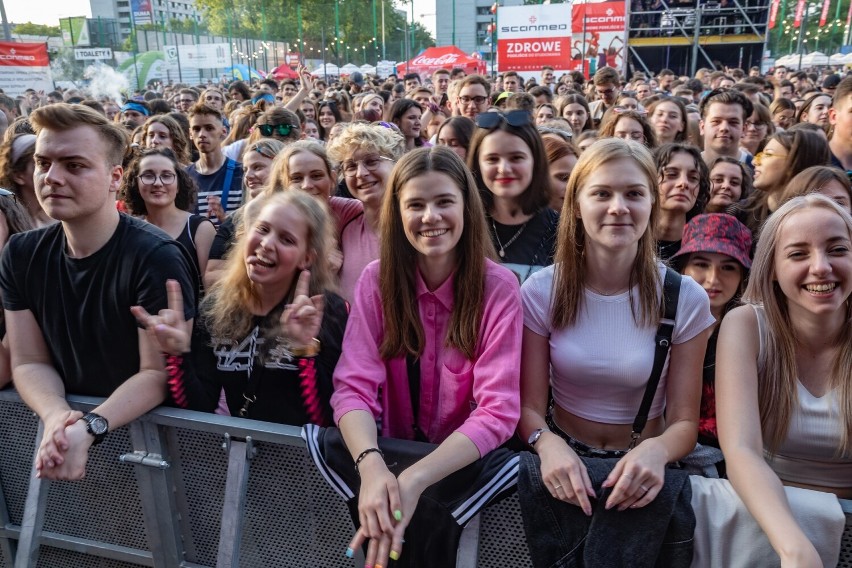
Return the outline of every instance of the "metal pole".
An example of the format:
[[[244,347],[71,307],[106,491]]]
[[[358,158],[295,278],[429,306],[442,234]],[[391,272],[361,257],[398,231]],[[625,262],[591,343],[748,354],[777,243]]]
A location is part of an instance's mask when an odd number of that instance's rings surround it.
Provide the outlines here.
[[[802,21],[800,22],[798,42],[797,49],[799,56],[798,70],[801,70],[803,56],[802,49],[804,33],[808,20],[808,6],[807,1],[804,6],[804,13]]]
[[[385,26],[385,0],[381,0],[381,7],[382,29],[382,59],[386,61],[386,49]]]
[[[377,21],[376,0],[372,0],[373,31],[372,42],[373,40],[373,57],[375,62],[378,63],[378,51],[377,47],[376,38],[378,34],[377,27]],[[366,62],[366,52],[365,54],[365,64]]]
[[[2,18],[2,22],[5,41],[12,41],[11,33],[11,29],[8,21],[3,0],[0,0],[0,18]]]
[[[456,44],[456,0],[452,0],[452,45],[455,46]]]
[[[702,25],[702,9],[700,6],[696,9],[695,24],[696,22],[693,40],[691,64],[691,70],[690,75],[694,77],[696,73],[697,69],[698,50],[700,38],[700,33]]]
[[[339,0],[335,0],[335,23],[336,43],[336,47],[335,51],[338,70],[338,76],[339,78],[340,58],[340,32],[339,9]]]
[[[328,84],[327,67],[326,57],[327,55],[326,50],[326,46],[324,30],[324,25],[321,29],[322,54],[323,60],[323,73],[326,84]]]

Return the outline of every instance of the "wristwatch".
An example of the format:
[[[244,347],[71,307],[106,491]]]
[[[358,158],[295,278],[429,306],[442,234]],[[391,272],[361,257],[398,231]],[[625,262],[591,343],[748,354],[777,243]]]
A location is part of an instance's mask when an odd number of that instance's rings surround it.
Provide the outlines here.
[[[532,432],[528,440],[528,446],[534,447],[540,438],[543,433],[550,430],[543,428],[539,428]]]
[[[109,430],[109,425],[107,419],[93,412],[89,412],[81,418],[86,422],[86,431],[94,437],[93,445],[98,445],[104,440]]]

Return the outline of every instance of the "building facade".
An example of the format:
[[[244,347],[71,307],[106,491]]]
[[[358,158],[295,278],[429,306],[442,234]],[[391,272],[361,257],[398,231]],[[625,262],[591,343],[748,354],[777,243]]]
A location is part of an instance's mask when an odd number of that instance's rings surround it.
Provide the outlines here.
[[[484,60],[490,61],[492,47],[490,34],[486,31],[492,22],[496,23],[496,17],[491,11],[495,0],[436,0],[436,15],[438,24],[436,34],[436,42],[438,46],[454,44],[466,53],[480,52]],[[524,0],[499,0],[499,6],[505,6],[524,5]],[[496,55],[496,45],[493,51]]]
[[[123,39],[130,35],[133,24],[138,25],[165,22],[172,20],[190,21],[194,20],[200,23],[202,19],[194,0],[89,0],[93,18],[105,18],[114,19],[119,22],[120,31]]]

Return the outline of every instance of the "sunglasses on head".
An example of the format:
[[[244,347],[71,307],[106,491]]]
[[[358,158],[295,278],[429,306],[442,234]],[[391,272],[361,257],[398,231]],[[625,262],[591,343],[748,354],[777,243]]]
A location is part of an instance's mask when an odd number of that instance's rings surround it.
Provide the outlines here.
[[[510,126],[517,127],[521,127],[532,124],[532,116],[528,111],[520,110],[514,110],[506,113],[498,112],[487,112],[477,115],[475,121],[476,126],[485,129],[492,129],[497,127],[504,121]]]
[[[266,142],[260,142],[255,145],[254,150],[261,155],[269,159],[273,159],[276,157],[276,153]]]
[[[286,124],[272,125],[265,124],[263,125],[258,125],[258,128],[263,136],[270,136],[276,133],[280,136],[284,137],[290,134],[294,127],[290,124]]]

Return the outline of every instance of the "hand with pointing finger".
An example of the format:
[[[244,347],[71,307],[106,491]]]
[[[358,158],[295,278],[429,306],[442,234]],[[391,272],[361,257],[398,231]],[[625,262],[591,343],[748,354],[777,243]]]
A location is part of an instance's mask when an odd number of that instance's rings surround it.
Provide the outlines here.
[[[324,298],[322,294],[309,297],[310,270],[303,270],[299,276],[293,300],[283,311],[280,321],[281,328],[285,337],[289,338],[292,346],[300,349],[310,345],[319,333],[323,317],[324,305]]]
[[[180,285],[177,281],[169,279],[166,284],[167,292],[167,309],[162,310],[156,315],[151,315],[141,306],[131,306],[131,311],[139,323],[144,326],[149,336],[158,343],[161,350],[166,353],[177,356],[190,351],[191,331],[191,323],[185,320],[182,293]]]

